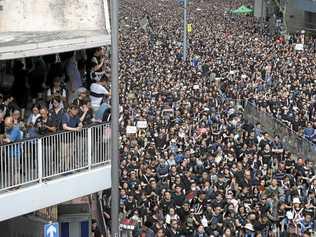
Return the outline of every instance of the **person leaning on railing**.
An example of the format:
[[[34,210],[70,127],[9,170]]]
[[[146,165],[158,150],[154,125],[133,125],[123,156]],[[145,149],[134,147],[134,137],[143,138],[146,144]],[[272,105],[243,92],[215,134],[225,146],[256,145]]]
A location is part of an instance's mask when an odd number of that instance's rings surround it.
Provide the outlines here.
[[[57,129],[54,124],[53,120],[51,116],[49,116],[48,110],[46,107],[42,107],[40,110],[40,117],[36,119],[35,126],[38,130],[38,133],[41,135],[47,135],[51,133],[53,133],[57,131]]]
[[[88,111],[86,108],[81,118],[79,115],[79,106],[73,104],[69,106],[68,112],[64,113],[62,120],[63,131],[64,130],[70,132],[80,132],[83,126],[82,122]],[[74,137],[67,133],[63,139],[64,153],[63,151],[64,156],[61,162],[62,169],[66,169],[63,171],[65,171],[69,170],[71,165],[70,162],[76,151],[76,140],[78,139],[78,135]]]
[[[84,127],[92,123],[93,119],[93,111],[91,106],[91,102],[89,98],[84,98],[81,102],[79,114],[80,116],[80,121]]]
[[[79,131],[81,130],[83,126],[81,120],[84,118],[80,118],[79,115],[79,108],[78,106],[73,104],[69,106],[68,112],[64,113],[63,117],[62,118],[62,124],[63,130],[68,131]],[[86,108],[83,115],[85,116],[87,112],[87,110]]]
[[[4,121],[5,129],[5,136],[3,140],[4,143],[10,143],[15,142],[22,139],[22,133],[19,127],[15,126],[14,127],[13,118],[9,116],[10,117],[6,117]]]
[[[7,171],[12,178],[12,182],[11,185],[19,184],[20,180],[20,168],[19,161],[21,154],[21,148],[19,143],[15,145],[5,147],[6,151],[4,157],[4,159],[8,159],[7,166]],[[16,142],[22,139],[22,133],[19,127],[15,126],[14,125],[13,118],[9,116],[10,117],[6,117],[4,122],[5,126],[5,134],[3,139],[3,143],[6,144]],[[17,162],[14,162],[13,159],[16,159]]]

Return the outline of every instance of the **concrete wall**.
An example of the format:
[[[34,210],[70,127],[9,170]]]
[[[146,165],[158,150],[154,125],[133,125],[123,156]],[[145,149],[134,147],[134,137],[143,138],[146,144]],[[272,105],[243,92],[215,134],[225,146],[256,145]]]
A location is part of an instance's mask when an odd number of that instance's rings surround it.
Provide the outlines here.
[[[19,217],[6,221],[0,222],[0,236],[7,237],[44,237],[43,233],[44,223],[42,223],[38,221],[31,220],[25,217]]]
[[[298,8],[296,3],[294,2],[297,0],[288,0],[286,17],[288,32],[293,33],[297,31],[300,31],[304,29],[304,12],[302,9]]]
[[[257,18],[266,17],[266,4],[265,0],[255,0],[254,12],[254,16]]]
[[[3,8],[0,12],[0,32],[15,31],[57,31],[80,30],[95,30],[104,29],[105,23],[103,0],[0,0],[0,4]]]

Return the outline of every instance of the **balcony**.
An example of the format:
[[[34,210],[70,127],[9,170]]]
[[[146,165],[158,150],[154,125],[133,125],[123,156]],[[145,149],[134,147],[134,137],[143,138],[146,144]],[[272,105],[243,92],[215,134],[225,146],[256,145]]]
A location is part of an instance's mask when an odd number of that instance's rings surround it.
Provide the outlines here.
[[[79,197],[93,193],[110,187],[110,166],[111,136],[109,124],[99,124],[90,127],[84,128],[79,132],[63,132],[48,136],[32,139],[25,140],[15,143],[0,146],[0,221],[24,214],[43,208],[54,205]]]

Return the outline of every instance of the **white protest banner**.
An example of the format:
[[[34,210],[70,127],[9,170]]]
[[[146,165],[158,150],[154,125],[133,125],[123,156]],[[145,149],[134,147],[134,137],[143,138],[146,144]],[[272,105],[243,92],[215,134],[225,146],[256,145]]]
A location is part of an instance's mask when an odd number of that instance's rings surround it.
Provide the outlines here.
[[[193,88],[194,90],[198,90],[199,89],[199,85],[194,85]]]
[[[304,49],[304,45],[302,44],[296,44],[294,49],[298,51],[302,51]]]
[[[137,127],[135,126],[127,126],[126,129],[126,134],[135,134],[137,131]]]
[[[141,128],[144,129],[148,127],[148,124],[146,120],[142,121],[138,121],[136,125],[137,128]]]

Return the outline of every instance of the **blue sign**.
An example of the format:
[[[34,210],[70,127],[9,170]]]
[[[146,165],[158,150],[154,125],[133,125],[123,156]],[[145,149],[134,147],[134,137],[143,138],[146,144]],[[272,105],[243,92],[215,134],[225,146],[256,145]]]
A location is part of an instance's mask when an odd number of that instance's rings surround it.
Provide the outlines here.
[[[176,0],[179,5],[184,6],[184,0]],[[187,4],[189,4],[189,2],[191,1],[187,0]]]
[[[52,223],[50,224],[46,224],[44,227],[44,237],[59,237],[59,227],[58,223]]]

